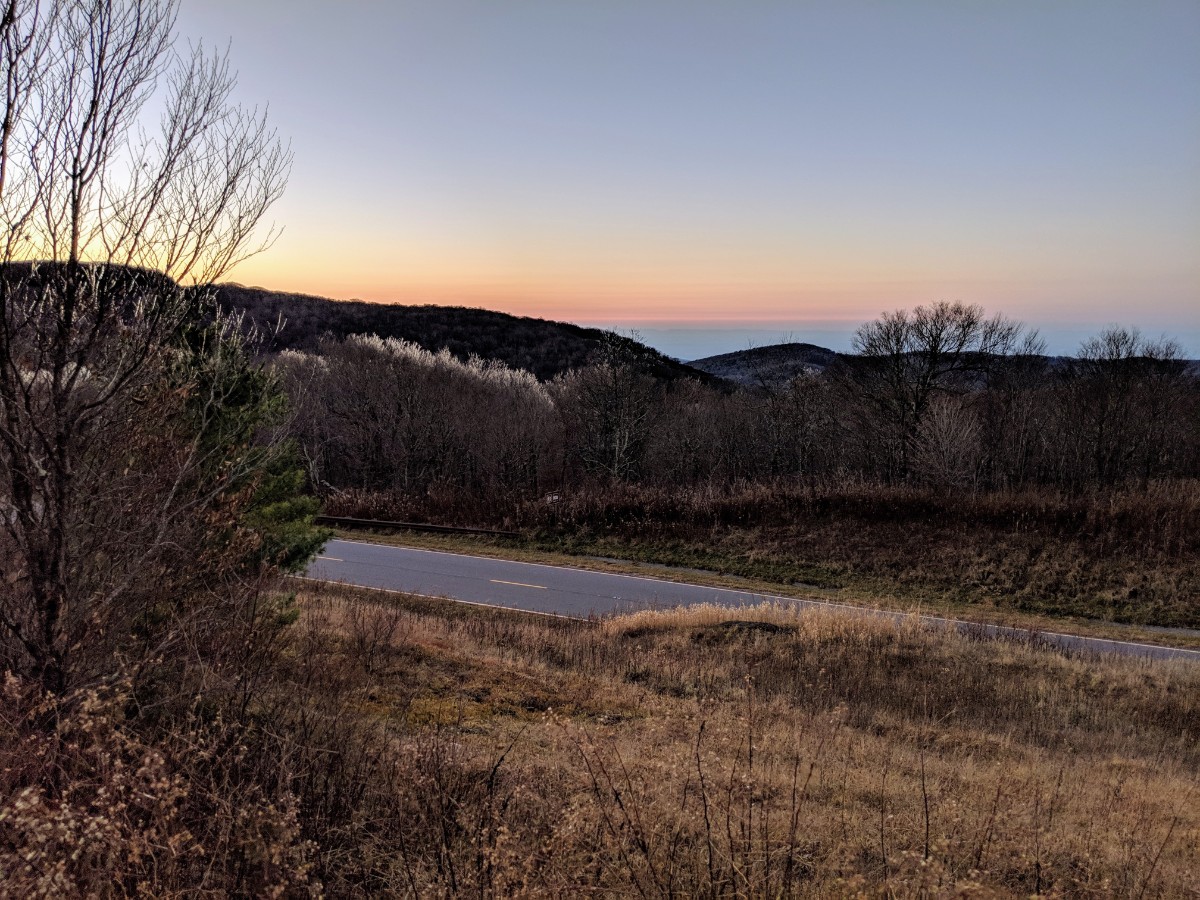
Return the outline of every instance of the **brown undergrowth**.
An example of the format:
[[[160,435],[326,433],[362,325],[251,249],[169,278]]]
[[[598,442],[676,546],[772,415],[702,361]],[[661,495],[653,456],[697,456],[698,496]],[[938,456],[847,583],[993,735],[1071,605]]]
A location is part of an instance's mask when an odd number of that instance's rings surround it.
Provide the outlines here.
[[[1200,670],[1187,664],[1073,657],[1015,643],[974,641],[963,636],[820,611],[688,609],[586,624],[324,587],[307,590],[273,713],[280,726],[298,716],[324,735],[326,776],[297,791],[306,836],[320,847],[312,868],[330,894],[437,896],[1185,896],[1199,889]]]

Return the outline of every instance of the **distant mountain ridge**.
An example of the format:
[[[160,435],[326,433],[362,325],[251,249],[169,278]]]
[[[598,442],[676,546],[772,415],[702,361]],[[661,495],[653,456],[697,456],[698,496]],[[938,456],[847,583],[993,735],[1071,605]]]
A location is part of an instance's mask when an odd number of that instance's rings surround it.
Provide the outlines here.
[[[277,323],[282,322],[269,350],[315,350],[324,334],[340,339],[352,334],[374,334],[384,338],[401,338],[436,353],[444,348],[462,360],[473,355],[502,362],[511,367],[525,369],[544,381],[585,364],[604,346],[614,347],[653,375],[666,380],[691,377],[714,384],[714,376],[686,365],[638,341],[598,329],[470,307],[395,304],[335,300],[309,295],[285,293],[234,284],[217,286],[217,302],[225,310],[243,312],[263,333],[274,334]]]
[[[834,351],[813,344],[793,342],[746,349],[707,357],[690,361],[687,365],[714,376],[750,387],[780,387],[803,375],[820,373],[835,362],[839,355]]]
[[[462,360],[474,355],[526,370],[544,381],[587,364],[602,347],[615,348],[653,375],[668,381],[691,377],[712,385],[778,388],[805,374],[821,374],[842,356],[833,350],[809,343],[793,342],[757,347],[681,362],[633,339],[599,329],[470,307],[395,304],[338,300],[232,284],[217,285],[217,302],[226,310],[243,312],[255,326],[274,337],[269,350],[315,350],[325,334],[340,339],[352,334],[372,334],[403,339],[436,353],[444,348]],[[1187,362],[1189,371],[1200,377],[1200,360]],[[1066,357],[1050,357],[1051,365],[1066,362]]]
[[[819,375],[841,358],[853,359],[826,348],[811,344],[794,342],[752,348],[691,360],[687,365],[716,377],[748,387],[778,388],[786,385],[801,375]],[[1043,357],[1052,371],[1069,364],[1071,358],[1064,356]],[[1181,360],[1185,371],[1194,377],[1200,377],[1200,360]]]

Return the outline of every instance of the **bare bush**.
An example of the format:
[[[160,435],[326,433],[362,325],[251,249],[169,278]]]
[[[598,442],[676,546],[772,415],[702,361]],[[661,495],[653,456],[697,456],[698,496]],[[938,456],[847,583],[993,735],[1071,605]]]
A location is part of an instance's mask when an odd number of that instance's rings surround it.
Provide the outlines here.
[[[969,490],[974,488],[981,473],[983,458],[980,423],[974,409],[967,403],[958,398],[940,398],[932,404],[917,431],[914,448],[913,471],[918,478],[940,488],[950,490]]]
[[[241,727],[196,719],[167,737],[151,742],[123,723],[122,707],[131,702],[127,684],[68,698],[47,698],[9,676],[0,705],[4,773],[0,781],[0,897],[26,897],[167,895],[196,892],[307,895],[311,848],[301,837],[296,800],[286,790],[273,792],[264,772],[245,772],[256,764]],[[52,733],[36,726],[49,715],[58,722]]]
[[[398,607],[375,603],[364,603],[354,598],[347,602],[345,609],[346,631],[353,647],[353,657],[368,675],[376,673],[385,657],[397,642],[404,643],[406,636],[406,615]]]

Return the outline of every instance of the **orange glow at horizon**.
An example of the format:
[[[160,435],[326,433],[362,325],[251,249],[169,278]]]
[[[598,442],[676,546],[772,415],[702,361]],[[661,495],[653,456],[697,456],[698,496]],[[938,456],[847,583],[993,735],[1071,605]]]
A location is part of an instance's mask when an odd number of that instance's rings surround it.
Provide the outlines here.
[[[1078,219],[1065,226],[960,222],[946,214],[923,227],[901,230],[864,220],[838,223],[833,209],[820,216],[777,222],[767,231],[736,220],[610,222],[506,223],[447,221],[431,209],[425,221],[343,221],[331,208],[316,216],[285,215],[289,228],[271,250],[247,260],[228,274],[227,280],[287,292],[389,303],[477,306],[515,314],[586,323],[704,324],[866,321],[886,310],[943,300],[974,303],[1024,321],[1043,320],[1049,311],[1059,320],[1126,321],[1134,303],[1152,298],[1160,319],[1186,323],[1194,318],[1194,300],[1200,293],[1200,268],[1182,249],[1186,231],[1167,239]]]
[[[628,323],[672,325],[774,324],[863,322],[889,310],[946,299],[981,304],[988,310],[1027,320],[1039,320],[1052,300],[1058,315],[1071,318],[1085,315],[1099,321],[1126,321],[1131,308],[1123,279],[1112,274],[1077,278],[1031,278],[1028,266],[1022,278],[988,277],[966,272],[937,274],[917,271],[826,271],[808,278],[691,280],[654,272],[654,278],[597,271],[571,279],[563,272],[530,273],[529,277],[487,277],[493,273],[464,265],[456,272],[437,273],[432,268],[384,273],[371,266],[350,264],[331,271],[318,256],[289,259],[276,251],[241,263],[225,280],[277,291],[368,302],[482,307],[511,314],[584,323]],[[1185,323],[1194,313],[1191,301],[1200,288],[1190,273],[1183,272],[1154,279],[1161,287],[1159,309]],[[1111,296],[1098,299],[1098,290]]]

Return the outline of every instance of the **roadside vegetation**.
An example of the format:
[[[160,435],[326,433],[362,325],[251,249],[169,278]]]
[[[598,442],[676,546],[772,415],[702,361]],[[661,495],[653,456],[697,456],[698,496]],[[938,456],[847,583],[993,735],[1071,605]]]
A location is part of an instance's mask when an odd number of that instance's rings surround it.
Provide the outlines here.
[[[598,623],[558,619],[367,591],[302,584],[282,621],[277,612],[244,631],[220,669],[237,680],[187,683],[199,705],[146,707],[146,690],[121,682],[58,699],[37,699],[10,678],[0,727],[1,867],[6,896],[214,893],[350,896],[1183,896],[1198,889],[1200,669],[1186,663],[1069,655],[1017,642],[982,641],[917,625],[774,607],[646,612]],[[34,787],[53,771],[54,790]]]
[[[1195,784],[1199,693],[1193,669],[1117,660],[1072,659],[1021,645],[976,642],[915,627],[769,608],[736,611],[708,608],[640,614],[592,626],[485,611],[445,610],[421,601],[379,605],[367,594],[326,592],[305,595],[306,625],[344,634],[345,666],[370,646],[372,711],[425,747],[451,741],[482,789],[471,804],[445,798],[430,807],[454,811],[457,828],[426,827],[425,859],[412,861],[414,877],[509,892],[725,895],[896,893],[938,895],[1078,892],[1173,895],[1193,887],[1198,819],[1188,796]],[[427,771],[424,789],[457,783],[454,777]],[[467,837],[458,851],[442,842],[445,834]],[[475,839],[481,839],[487,865],[479,868]]]
[[[1200,672],[1193,665],[1070,656],[1017,643],[981,642],[916,626],[767,607],[735,611],[713,608],[651,612],[590,624],[340,589],[305,587],[273,687],[263,693],[263,724],[298,739],[293,759],[298,820],[313,843],[309,876],[332,894],[534,896],[990,896],[1029,895],[1182,896],[1198,887],[1200,816],[1195,796],[1200,758]]]

